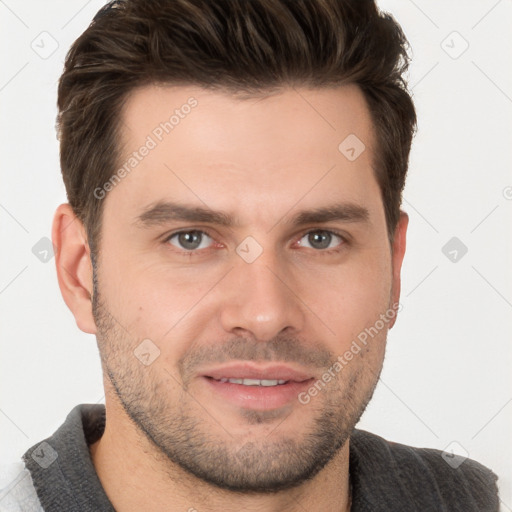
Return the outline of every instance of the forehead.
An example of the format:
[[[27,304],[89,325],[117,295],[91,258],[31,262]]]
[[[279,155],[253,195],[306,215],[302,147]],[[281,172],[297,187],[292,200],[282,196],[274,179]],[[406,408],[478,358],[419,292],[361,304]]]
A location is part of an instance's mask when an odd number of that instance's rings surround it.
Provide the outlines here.
[[[201,153],[228,154],[231,150],[241,156],[241,151],[250,158],[259,153],[260,148],[276,150],[268,158],[287,153],[299,154],[304,151],[309,155],[322,152],[326,148],[337,150],[340,142],[348,135],[355,134],[368,146],[372,144],[372,124],[363,93],[355,84],[349,84],[341,87],[318,89],[285,88],[280,93],[243,98],[219,91],[209,91],[195,86],[147,86],[135,89],[128,97],[122,112],[124,143],[136,143],[151,133],[160,142],[172,144],[171,138],[176,140],[176,145],[193,145]],[[299,143],[309,141],[305,147]]]
[[[304,196],[304,201],[318,202],[318,195],[335,202],[341,194],[351,201],[361,201],[366,196],[380,196],[373,171],[374,137],[370,115],[363,94],[356,85],[347,85],[342,87],[326,89],[285,88],[277,94],[241,99],[230,94],[191,86],[147,86],[134,90],[125,103],[122,113],[121,145],[122,155],[119,167],[124,166],[126,178],[109,194],[114,201],[121,201],[127,208],[167,199],[185,198],[190,202],[207,204],[213,208],[229,200],[234,208],[243,201],[246,210],[287,208]],[[281,204],[284,191],[289,198],[290,204]]]

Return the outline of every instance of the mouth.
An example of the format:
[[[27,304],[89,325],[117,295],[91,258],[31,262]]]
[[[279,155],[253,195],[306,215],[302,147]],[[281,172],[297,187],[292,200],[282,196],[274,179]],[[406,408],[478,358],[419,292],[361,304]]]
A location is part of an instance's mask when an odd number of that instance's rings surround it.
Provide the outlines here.
[[[310,374],[284,365],[260,366],[247,363],[242,364],[238,363],[203,371],[200,376],[214,400],[248,409],[259,410],[270,410],[285,406],[297,401],[299,393],[308,387],[315,378]]]
[[[224,377],[220,379],[213,379],[219,382],[226,383],[226,382],[236,384],[240,384],[246,386],[261,386],[268,387],[282,385],[291,381],[285,380],[256,379],[244,378],[245,379],[237,378],[228,378]]]

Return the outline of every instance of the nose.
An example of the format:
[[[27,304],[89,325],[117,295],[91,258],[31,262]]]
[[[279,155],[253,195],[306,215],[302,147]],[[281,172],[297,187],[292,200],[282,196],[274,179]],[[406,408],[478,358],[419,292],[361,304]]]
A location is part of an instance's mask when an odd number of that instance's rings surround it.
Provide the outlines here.
[[[248,263],[239,258],[224,285],[225,289],[221,314],[222,325],[225,330],[234,334],[250,336],[257,340],[268,341],[281,332],[287,330],[289,334],[301,331],[304,325],[306,308],[303,301],[299,295],[298,284],[290,271],[286,271],[285,265],[267,251],[262,254],[255,262]]]

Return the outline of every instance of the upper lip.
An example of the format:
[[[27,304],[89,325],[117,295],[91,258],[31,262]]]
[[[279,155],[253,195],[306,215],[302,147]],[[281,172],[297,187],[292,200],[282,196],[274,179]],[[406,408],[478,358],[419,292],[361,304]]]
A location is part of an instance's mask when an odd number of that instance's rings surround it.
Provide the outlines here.
[[[311,379],[312,375],[303,371],[297,370],[283,364],[259,365],[252,363],[241,363],[237,362],[224,365],[202,371],[201,375],[205,377],[210,377],[218,380],[223,378],[227,378],[269,380],[280,380],[301,382]]]

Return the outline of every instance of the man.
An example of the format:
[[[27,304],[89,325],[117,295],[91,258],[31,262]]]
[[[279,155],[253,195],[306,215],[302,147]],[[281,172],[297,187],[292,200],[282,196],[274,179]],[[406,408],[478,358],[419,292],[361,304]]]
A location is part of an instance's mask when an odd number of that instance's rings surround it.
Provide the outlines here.
[[[391,511],[438,510],[497,511],[496,475],[472,459],[455,468],[445,463],[439,451],[395,444],[355,428],[375,388],[383,364],[387,332],[396,323],[408,217],[399,209],[416,117],[402,77],[407,67],[406,40],[396,22],[369,1],[317,0],[166,0],[126,0],[109,3],[71,48],[59,86],[59,128],[62,170],[69,201],[57,209],[52,232],[60,290],[81,331],[96,335],[103,368],[106,406],[78,405],[55,434],[24,454],[26,471],[10,498],[12,510],[218,511],[222,510]]]

